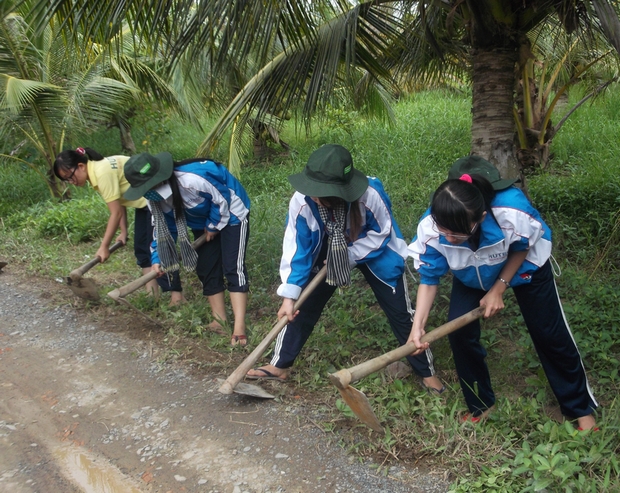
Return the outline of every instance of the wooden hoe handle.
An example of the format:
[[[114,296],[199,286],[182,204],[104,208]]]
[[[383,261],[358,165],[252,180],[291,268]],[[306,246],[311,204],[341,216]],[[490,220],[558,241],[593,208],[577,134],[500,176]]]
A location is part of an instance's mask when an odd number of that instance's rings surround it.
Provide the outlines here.
[[[246,374],[254,365],[267,349],[283,328],[287,325],[288,321],[287,316],[283,316],[279,320],[256,348],[252,352],[234,371],[225,381],[219,389],[219,392],[225,394],[232,394],[236,385],[244,378]],[[324,265],[302,292],[296,301],[294,306],[294,310],[298,309],[308,297],[311,293],[326,277],[326,268]]]
[[[353,383],[370,374],[375,372],[400,359],[413,353],[417,348],[412,342],[407,344],[375,358],[348,369],[343,369],[335,373],[329,375],[331,382],[340,389],[346,388],[349,384]],[[421,338],[421,342],[426,343],[431,343],[460,328],[479,318],[484,314],[485,307],[479,307],[427,333]]]
[[[109,292],[108,296],[117,301],[145,285],[150,281],[157,278],[158,276],[157,272],[152,271],[131,282],[126,285]],[[192,248],[196,250],[205,243],[206,239],[205,235],[203,234],[192,243]]]
[[[83,275],[89,270],[101,262],[101,258],[97,255],[95,258],[81,266],[73,270],[68,276],[74,281],[80,280]],[[114,252],[123,246],[125,244],[119,241],[112,245],[109,249],[110,254],[114,253]]]

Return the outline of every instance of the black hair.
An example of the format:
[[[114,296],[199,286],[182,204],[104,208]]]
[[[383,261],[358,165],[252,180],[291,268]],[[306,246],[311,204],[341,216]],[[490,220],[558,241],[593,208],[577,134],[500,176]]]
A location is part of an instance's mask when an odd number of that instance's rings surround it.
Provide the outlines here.
[[[349,208],[349,238],[352,242],[356,240],[361,232],[362,226],[362,219],[359,204],[359,199],[350,203]],[[337,205],[344,203],[345,205],[345,211],[347,204],[345,200],[339,197],[331,196],[329,197],[318,197],[319,201],[326,207],[333,210]]]
[[[173,202],[173,207],[176,217],[180,217],[181,214],[184,214],[185,209],[179,187],[178,181],[173,171],[169,179],[161,183],[168,183],[171,189]],[[188,164],[210,160],[209,158],[190,158],[180,161],[173,161],[173,168],[175,168]],[[221,163],[216,162],[217,165],[221,165]]]
[[[495,195],[495,191],[489,181],[481,175],[471,174],[472,183],[459,179],[450,179],[441,184],[435,192],[431,204],[431,215],[437,225],[456,234],[470,235],[472,224],[481,221],[485,211],[493,215],[491,209],[491,202]]]
[[[72,172],[77,168],[79,164],[86,164],[90,160],[98,161],[104,159],[104,157],[96,151],[90,148],[77,148],[80,150],[65,150],[58,154],[54,162],[53,169],[55,176],[61,180],[63,179],[59,172],[61,170]]]

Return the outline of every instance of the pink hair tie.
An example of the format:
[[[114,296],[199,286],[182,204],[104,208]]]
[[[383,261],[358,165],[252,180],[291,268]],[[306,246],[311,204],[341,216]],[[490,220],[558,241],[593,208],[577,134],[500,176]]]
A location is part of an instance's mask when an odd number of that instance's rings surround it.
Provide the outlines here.
[[[463,181],[467,182],[471,184],[472,182],[472,177],[468,174],[463,174],[459,179]]]
[[[77,149],[76,147],[76,152],[77,152],[82,155],[85,155],[86,152],[84,148],[80,147],[78,147]]]

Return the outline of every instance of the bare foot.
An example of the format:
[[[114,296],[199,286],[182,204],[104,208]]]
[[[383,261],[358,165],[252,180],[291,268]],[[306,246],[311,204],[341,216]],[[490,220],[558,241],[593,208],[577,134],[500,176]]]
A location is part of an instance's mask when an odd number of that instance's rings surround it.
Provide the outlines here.
[[[217,321],[213,321],[205,327],[207,330],[215,333],[221,335],[226,335],[226,333],[224,330],[223,326]]]
[[[234,347],[238,345],[242,347],[248,346],[247,345],[247,336],[244,334],[233,334],[232,337],[231,342],[231,346]]]
[[[171,293],[171,297],[169,305],[171,307],[177,306],[182,304],[187,303],[187,301],[184,297],[182,292],[172,291]]]
[[[595,429],[596,427],[596,423],[595,419],[592,414],[589,415],[577,418],[578,425],[578,429],[581,430],[586,430]]]
[[[250,370],[247,372],[246,377],[248,379],[268,379],[284,381],[287,379],[289,373],[289,369],[281,369],[270,364],[262,367]]]

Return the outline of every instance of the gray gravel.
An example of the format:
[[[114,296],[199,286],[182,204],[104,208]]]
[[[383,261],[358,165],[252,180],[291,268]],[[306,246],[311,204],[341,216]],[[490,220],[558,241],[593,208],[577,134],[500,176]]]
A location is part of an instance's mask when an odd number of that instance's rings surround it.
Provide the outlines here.
[[[376,476],[376,465],[347,454],[338,444],[338,436],[321,431],[314,423],[321,420],[320,411],[303,405],[259,400],[237,395],[226,396],[217,392],[217,374],[201,379],[191,375],[180,365],[165,363],[157,359],[158,350],[148,340],[130,339],[122,333],[109,331],[69,305],[53,306],[42,294],[7,271],[0,276],[0,347],[12,347],[15,359],[32,357],[43,372],[52,371],[57,403],[51,409],[55,419],[78,415],[80,439],[97,460],[109,463],[145,491],[156,492],[178,491],[252,493],[299,492],[421,492],[440,493],[449,490],[444,471],[430,474],[400,465],[392,466],[387,475]],[[3,483],[16,485],[16,492],[46,491],[37,488],[31,467],[27,476],[0,452],[0,492]],[[14,443],[30,429],[28,424],[0,412],[0,436]],[[11,361],[10,353],[0,353],[0,366]],[[45,358],[53,362],[53,370],[45,370]],[[134,319],[136,328],[144,322]]]

